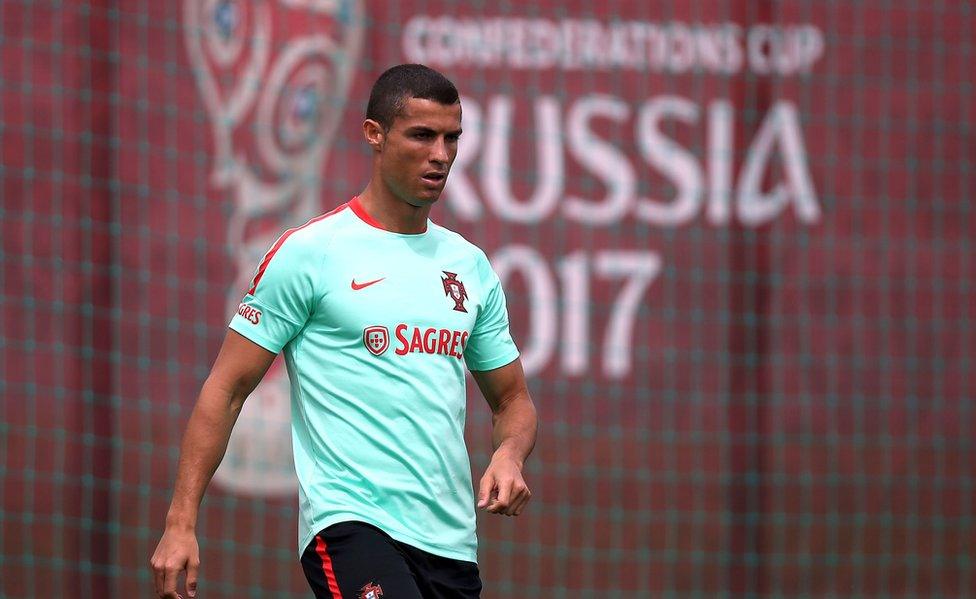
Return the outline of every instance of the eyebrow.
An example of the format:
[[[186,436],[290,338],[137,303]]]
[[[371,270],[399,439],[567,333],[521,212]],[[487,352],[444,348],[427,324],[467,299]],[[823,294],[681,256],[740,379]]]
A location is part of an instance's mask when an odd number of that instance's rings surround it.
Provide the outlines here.
[[[406,132],[411,133],[427,133],[436,134],[437,131],[429,127],[421,125],[418,125],[407,128]],[[444,134],[449,135],[453,135],[460,136],[462,133],[462,129],[457,129],[452,131],[448,131]]]

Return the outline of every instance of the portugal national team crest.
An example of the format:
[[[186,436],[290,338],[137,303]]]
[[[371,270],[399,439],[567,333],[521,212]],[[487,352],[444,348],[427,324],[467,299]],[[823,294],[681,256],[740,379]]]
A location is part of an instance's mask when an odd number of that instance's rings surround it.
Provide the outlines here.
[[[382,587],[372,582],[364,586],[360,591],[358,599],[380,599],[383,595]]]
[[[363,339],[366,347],[373,355],[380,356],[388,349],[390,343],[389,334],[387,327],[378,325],[368,327],[364,329]]]
[[[451,298],[455,303],[453,310],[466,313],[467,311],[463,304],[468,298],[464,285],[461,281],[457,279],[457,274],[446,271],[441,271],[447,276],[442,278],[445,294]]]

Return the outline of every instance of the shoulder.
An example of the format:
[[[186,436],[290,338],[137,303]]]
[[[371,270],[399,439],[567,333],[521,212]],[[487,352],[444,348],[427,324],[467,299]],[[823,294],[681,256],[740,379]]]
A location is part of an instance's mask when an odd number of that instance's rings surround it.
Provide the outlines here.
[[[297,225],[282,232],[268,250],[259,266],[258,281],[266,269],[284,274],[289,273],[309,272],[317,270],[339,226],[343,216],[348,211],[345,204],[337,208],[317,216],[302,224]]]
[[[303,223],[288,229],[281,234],[275,244],[282,251],[294,254],[306,255],[320,254],[328,245],[332,238],[341,227],[342,222],[348,211],[347,205],[343,204],[332,210],[319,215]]]
[[[448,250],[452,256],[467,264],[470,269],[475,272],[484,285],[493,286],[497,284],[498,278],[485,251],[459,234],[444,227],[432,223],[433,232],[440,236],[440,240],[444,243],[449,244]]]
[[[437,236],[438,240],[443,243],[449,244],[452,251],[468,257],[481,263],[488,264],[488,259],[484,251],[479,247],[465,238],[460,234],[435,223],[430,222],[431,234]]]
[[[299,243],[316,245],[320,241],[333,235],[338,231],[350,212],[346,203],[315,217],[305,223],[287,230],[283,235],[292,235]]]

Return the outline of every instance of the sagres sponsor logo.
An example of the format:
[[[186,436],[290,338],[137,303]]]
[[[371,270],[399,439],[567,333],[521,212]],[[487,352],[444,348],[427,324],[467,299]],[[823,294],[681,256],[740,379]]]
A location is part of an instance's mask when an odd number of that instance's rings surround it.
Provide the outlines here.
[[[399,356],[415,353],[450,356],[461,360],[469,337],[469,332],[440,328],[423,328],[401,323],[396,326],[394,330],[397,346],[394,353]],[[363,343],[367,350],[374,355],[379,356],[385,353],[391,344],[389,328],[379,325],[365,327],[363,334]]]
[[[469,337],[469,332],[448,329],[422,328],[400,323],[395,329],[395,335],[399,346],[395,351],[396,355],[404,356],[410,353],[418,353],[443,355],[461,359]]]
[[[250,322],[255,325],[259,324],[262,313],[261,311],[245,304],[246,303],[241,303],[238,308],[238,314]]]
[[[377,325],[368,327],[364,329],[363,338],[364,344],[371,353],[377,356],[382,355],[388,348],[390,344],[389,332],[387,327]]]

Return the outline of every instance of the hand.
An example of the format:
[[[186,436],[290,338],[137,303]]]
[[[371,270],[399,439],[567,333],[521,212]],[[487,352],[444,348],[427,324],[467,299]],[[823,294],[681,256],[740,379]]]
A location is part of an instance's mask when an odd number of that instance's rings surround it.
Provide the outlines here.
[[[192,529],[179,529],[172,527],[167,527],[150,561],[154,576],[155,588],[157,596],[162,599],[183,599],[177,591],[178,578],[182,572],[186,570],[186,593],[191,598],[196,596],[198,568],[200,564],[198,543],[195,534]]]
[[[518,516],[531,497],[531,493],[522,477],[521,465],[514,460],[496,454],[480,481],[477,507],[482,508],[491,513],[498,513],[510,516]]]

